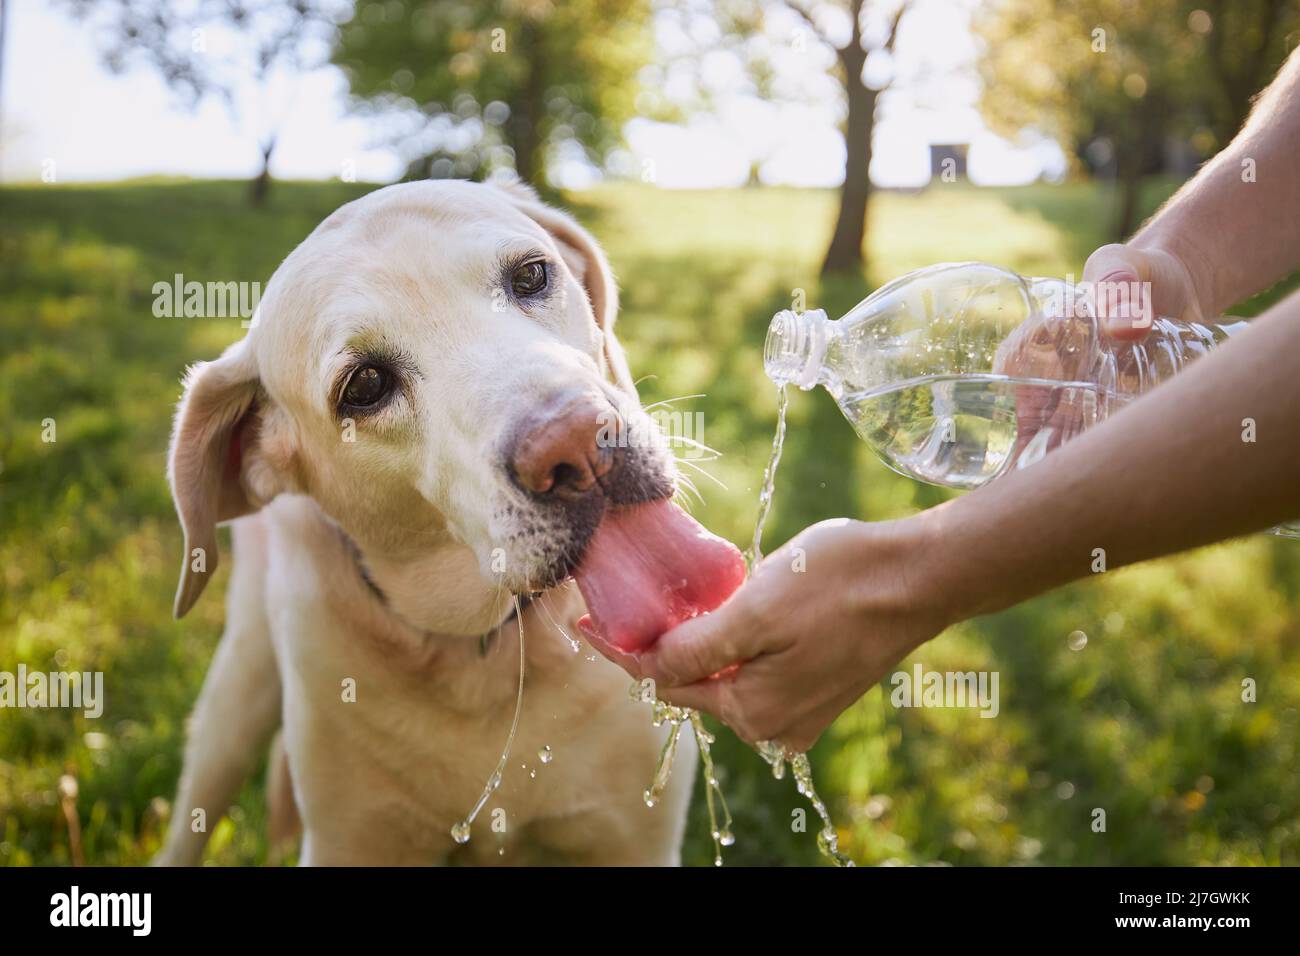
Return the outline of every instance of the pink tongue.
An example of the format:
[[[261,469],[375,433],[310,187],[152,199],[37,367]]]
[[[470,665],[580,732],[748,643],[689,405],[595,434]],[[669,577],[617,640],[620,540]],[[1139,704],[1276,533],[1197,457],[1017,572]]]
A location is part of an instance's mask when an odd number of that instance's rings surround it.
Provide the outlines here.
[[[597,633],[608,643],[627,653],[647,649],[658,637],[681,622],[718,607],[744,581],[745,569],[741,553],[729,542],[715,536],[671,502],[660,501],[607,511],[575,576]]]

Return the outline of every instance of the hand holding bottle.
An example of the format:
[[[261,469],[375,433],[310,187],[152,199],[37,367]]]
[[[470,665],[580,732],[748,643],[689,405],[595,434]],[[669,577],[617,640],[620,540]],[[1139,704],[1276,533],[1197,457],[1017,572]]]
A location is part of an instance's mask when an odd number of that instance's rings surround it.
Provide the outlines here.
[[[1095,306],[1105,334],[1120,342],[1140,342],[1150,333],[1154,317],[1163,317],[1184,323],[1203,323],[1210,315],[1203,307],[1191,269],[1177,254],[1159,246],[1141,247],[1135,243],[1103,245],[1088,258],[1083,275],[1083,282],[1098,292],[1094,297]]]

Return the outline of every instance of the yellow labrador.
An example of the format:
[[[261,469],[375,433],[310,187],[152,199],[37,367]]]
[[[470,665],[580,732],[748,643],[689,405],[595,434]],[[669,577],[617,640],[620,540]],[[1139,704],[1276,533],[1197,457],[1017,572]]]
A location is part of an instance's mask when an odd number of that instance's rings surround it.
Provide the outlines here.
[[[609,266],[593,238],[570,217],[540,203],[530,189],[447,181],[383,188],[334,212],[284,261],[269,284],[250,332],[217,360],[192,369],[176,421],[169,474],[187,548],[175,608],[179,617],[195,603],[217,565],[216,525],[230,520],[236,561],[229,586],[227,627],[191,720],[184,770],[161,863],[198,863],[209,827],[223,812],[279,727],[284,751],[273,756],[273,820],[301,818],[304,864],[536,863],[676,864],[695,763],[694,741],[684,738],[669,790],[652,810],[643,799],[665,731],[651,727],[649,708],[629,698],[629,677],[576,641],[584,597],[569,579],[612,513],[661,514],[675,482],[672,461],[660,442],[634,439],[653,434],[613,332],[618,297]],[[497,763],[515,705],[520,626],[526,641],[526,683],[518,735],[500,783],[463,846],[452,839],[451,827],[470,812]],[[631,541],[607,547],[600,593],[613,593]],[[599,440],[612,415],[623,431],[618,441]],[[513,594],[534,598],[516,619]]]

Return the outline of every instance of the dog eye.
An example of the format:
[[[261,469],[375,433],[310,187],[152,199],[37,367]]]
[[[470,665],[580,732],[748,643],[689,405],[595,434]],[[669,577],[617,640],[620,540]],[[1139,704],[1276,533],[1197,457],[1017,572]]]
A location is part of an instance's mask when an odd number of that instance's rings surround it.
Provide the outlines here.
[[[362,408],[375,405],[387,395],[391,388],[391,376],[387,371],[371,365],[366,365],[358,368],[351,374],[344,388],[342,399],[345,404],[353,407]]]
[[[548,280],[547,268],[545,261],[536,260],[522,264],[513,270],[511,276],[511,283],[512,291],[517,295],[523,297],[536,295],[546,288]]]

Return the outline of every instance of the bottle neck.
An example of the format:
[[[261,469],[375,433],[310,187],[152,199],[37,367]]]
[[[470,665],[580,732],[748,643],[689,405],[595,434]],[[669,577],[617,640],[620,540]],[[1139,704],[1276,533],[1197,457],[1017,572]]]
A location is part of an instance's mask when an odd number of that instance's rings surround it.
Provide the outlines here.
[[[764,347],[764,366],[766,374],[777,386],[796,385],[804,390],[810,390],[820,382],[828,343],[832,336],[831,324],[824,310],[814,310],[801,313],[786,310],[777,313],[770,323]]]

